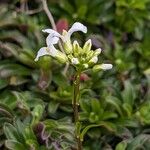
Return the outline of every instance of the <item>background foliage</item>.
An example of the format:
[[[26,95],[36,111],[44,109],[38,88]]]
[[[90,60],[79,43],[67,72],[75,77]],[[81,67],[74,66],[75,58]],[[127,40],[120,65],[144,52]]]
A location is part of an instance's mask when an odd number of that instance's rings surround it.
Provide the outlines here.
[[[66,0],[50,0],[47,2],[57,24],[57,29],[61,32],[63,28],[68,30],[68,26],[76,21],[80,21],[88,27],[88,35],[82,35],[76,34],[73,38],[78,40],[81,44],[86,40],[92,38],[93,48],[101,47],[103,51],[101,56],[100,61],[107,60],[113,64],[113,69],[107,72],[93,73],[89,71],[81,75],[81,82],[80,119],[84,127],[82,129],[82,137],[84,140],[84,149],[87,150],[114,150],[150,150],[150,68],[150,1],[148,0]],[[44,45],[44,34],[40,31],[47,27],[51,27],[46,15],[42,10],[40,0],[28,1],[11,0],[0,1],[0,149],[4,150],[8,149],[15,150],[50,150],[69,149],[73,148],[75,144],[73,134],[74,128],[72,122],[72,108],[71,103],[73,72],[75,71],[70,67],[65,75],[63,75],[64,66],[47,56],[41,58],[39,62],[35,64],[34,59],[39,48]]]

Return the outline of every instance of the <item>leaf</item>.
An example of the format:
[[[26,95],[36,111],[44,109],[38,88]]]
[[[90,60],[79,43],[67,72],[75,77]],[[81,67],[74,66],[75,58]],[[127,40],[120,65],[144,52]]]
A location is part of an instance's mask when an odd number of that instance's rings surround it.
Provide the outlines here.
[[[0,103],[0,115],[2,113],[8,117],[11,118],[15,117],[14,116],[14,115],[12,111],[7,105]]]
[[[68,0],[63,0],[60,2],[60,6],[67,12],[73,14],[74,12],[74,8],[70,3]]]
[[[32,112],[33,119],[32,120],[32,124],[34,125],[38,123],[42,117],[44,110],[44,106],[43,106],[39,104],[40,105],[36,105]]]
[[[13,120],[7,117],[0,117],[0,127],[4,125],[5,122],[10,123],[12,123]]]
[[[82,131],[80,135],[80,138],[82,142],[83,140],[85,135],[90,128],[103,126],[103,127],[107,129],[111,132],[114,132],[116,129],[115,125],[109,122],[104,122],[102,121],[97,124],[92,124],[85,127]]]
[[[132,114],[132,106],[127,103],[124,103],[122,106],[123,108],[126,112],[127,116],[129,116],[129,118]]]
[[[135,92],[133,87],[130,82],[131,81],[125,81],[124,84],[124,91],[122,92],[123,96],[124,103],[126,103],[130,105],[131,106],[133,106],[135,98]]]
[[[0,89],[2,89],[8,86],[9,84],[9,80],[7,79],[0,79]]]
[[[106,98],[106,102],[113,106],[117,111],[120,115],[120,116],[124,116],[123,115],[121,108],[121,102],[118,98],[111,96],[110,96]]]
[[[100,106],[100,102],[96,99],[92,99],[91,102],[92,112],[94,112],[96,114],[101,114],[103,108]]]
[[[59,86],[66,87],[68,84],[69,86],[67,78],[61,74],[55,74],[53,77],[53,81]]]
[[[2,92],[1,91],[0,98],[0,102],[9,108],[9,109],[13,114],[12,110],[17,107],[15,106],[17,105],[16,102],[16,100],[15,96],[10,92],[12,91],[6,90]]]
[[[136,137],[128,144],[127,149],[128,150],[135,150],[141,147],[141,145],[142,147],[144,143],[150,139],[150,135],[146,134],[141,134]]]
[[[13,150],[27,150],[27,148],[22,145],[24,144],[21,144],[21,143],[14,140],[6,140],[5,145],[8,149]]]
[[[115,149],[116,150],[126,150],[127,145],[127,141],[123,141],[118,144],[117,145]]]
[[[86,17],[87,7],[86,5],[80,5],[80,6],[77,11],[77,13],[79,17],[79,18],[84,19]]]
[[[118,116],[116,113],[107,111],[103,111],[105,112],[102,114],[102,120],[106,120],[111,119],[119,117]]]
[[[18,133],[16,128],[12,125],[9,123],[5,123],[4,126],[3,130],[4,129],[5,136],[6,134],[7,139],[19,141],[20,137]]]
[[[91,107],[89,103],[90,103],[90,100],[86,99],[82,99],[82,97],[79,102],[80,102],[80,106],[83,111],[87,113],[90,113],[91,111]]]
[[[56,112],[59,106],[59,103],[54,101],[50,101],[48,105],[48,112],[51,114],[57,113]]]
[[[25,76],[31,75],[31,73],[30,69],[27,68],[23,66],[18,64],[13,64],[15,63],[11,64],[9,61],[9,64],[5,63],[5,64],[1,62],[0,63],[0,76],[3,77],[16,76],[14,75]]]

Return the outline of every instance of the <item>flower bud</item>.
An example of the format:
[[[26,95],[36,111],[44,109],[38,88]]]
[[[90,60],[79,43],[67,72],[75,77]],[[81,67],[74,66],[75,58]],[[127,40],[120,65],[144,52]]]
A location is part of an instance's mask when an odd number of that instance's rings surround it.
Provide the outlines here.
[[[62,35],[64,36],[63,43],[65,53],[68,54],[72,53],[72,48],[73,50],[72,44],[70,39],[71,38],[67,36],[68,32],[65,30],[64,29]]]
[[[98,58],[99,57],[95,56],[89,61],[89,64],[96,64],[98,60]]]
[[[83,64],[84,69],[86,69],[90,66],[88,64]]]
[[[68,60],[67,56],[63,53],[59,51],[58,51],[57,55],[54,57],[61,63],[67,63],[68,61]]]
[[[101,52],[102,51],[101,48],[99,48],[94,51],[94,55],[98,56]]]
[[[86,52],[90,51],[91,49],[92,43],[90,38],[84,45],[83,47],[83,51]]]
[[[67,41],[63,44],[65,53],[67,54],[71,54],[73,52],[72,49],[72,45],[70,40]]]
[[[72,64],[75,65],[79,64],[79,62],[78,58],[72,58],[71,61]]]
[[[90,50],[92,51],[88,51],[86,55],[87,55],[86,59],[88,60],[92,59],[92,58],[94,55],[94,51]]]
[[[93,67],[93,71],[96,72],[102,70],[107,70],[112,69],[113,65],[112,67],[112,64],[98,64],[100,65],[96,65]]]
[[[111,64],[101,64],[100,67],[101,65],[101,69],[105,70],[109,70],[112,69],[113,65]]]

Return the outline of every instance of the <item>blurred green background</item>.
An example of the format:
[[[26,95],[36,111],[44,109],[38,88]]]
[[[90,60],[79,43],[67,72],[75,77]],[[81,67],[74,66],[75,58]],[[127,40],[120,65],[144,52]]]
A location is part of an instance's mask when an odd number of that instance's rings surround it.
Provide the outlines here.
[[[105,72],[93,73],[89,71],[81,75],[81,100],[80,119],[83,125],[83,135],[86,133],[83,144],[85,150],[150,150],[150,0],[48,0],[48,6],[53,16],[56,23],[57,29],[60,33],[64,29],[68,29],[74,22],[79,21],[88,27],[88,34],[83,34],[75,33],[72,38],[77,40],[82,45],[87,39],[92,38],[93,48],[102,48],[102,53],[98,62],[112,63],[114,67],[112,70]],[[33,62],[39,48],[45,45],[45,35],[41,30],[52,27],[44,11],[40,0],[1,0],[0,3],[0,149],[5,150],[9,149],[16,150],[58,150],[60,149],[69,150],[73,149],[75,142],[73,135],[72,112],[71,100],[72,90],[72,82],[74,71],[70,66],[65,75],[63,73],[65,66],[60,64],[55,60],[48,56],[43,57],[37,62]]]

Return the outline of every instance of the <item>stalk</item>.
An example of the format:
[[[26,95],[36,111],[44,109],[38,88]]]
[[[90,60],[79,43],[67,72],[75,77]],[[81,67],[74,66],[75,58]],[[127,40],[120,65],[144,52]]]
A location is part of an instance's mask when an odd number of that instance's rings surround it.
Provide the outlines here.
[[[73,86],[74,87],[73,92],[73,104],[74,118],[75,128],[76,126],[79,121],[79,114],[78,109],[79,103],[80,89],[79,90],[80,86],[80,79],[81,71],[77,71],[74,81]],[[80,134],[76,131],[76,127],[75,129],[75,135],[77,142],[77,150],[82,150],[82,143],[80,139],[80,135],[77,134]]]

